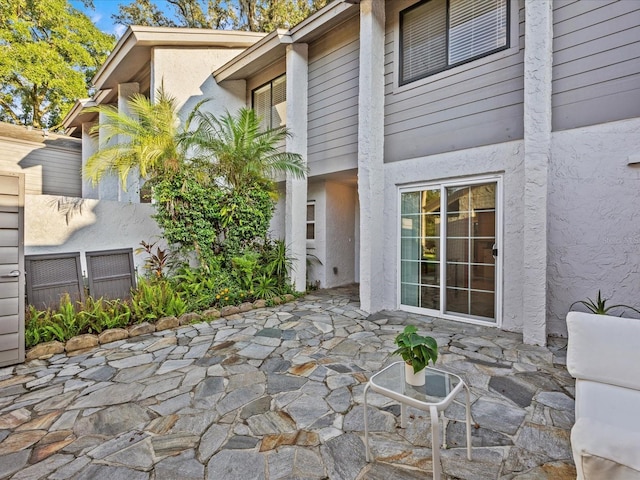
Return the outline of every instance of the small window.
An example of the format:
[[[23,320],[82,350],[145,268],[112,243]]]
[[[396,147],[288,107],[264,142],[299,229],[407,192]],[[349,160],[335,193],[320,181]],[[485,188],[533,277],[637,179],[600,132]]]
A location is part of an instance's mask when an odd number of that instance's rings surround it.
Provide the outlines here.
[[[508,0],[426,0],[402,11],[400,15],[400,77],[398,82],[402,85],[408,83],[487,55],[508,47],[508,32],[509,4]]]
[[[263,129],[267,130],[282,127],[286,125],[286,76],[283,75],[252,91],[252,107],[260,119]]]
[[[315,202],[311,202],[307,204],[307,211],[306,234],[306,240],[315,240]]]

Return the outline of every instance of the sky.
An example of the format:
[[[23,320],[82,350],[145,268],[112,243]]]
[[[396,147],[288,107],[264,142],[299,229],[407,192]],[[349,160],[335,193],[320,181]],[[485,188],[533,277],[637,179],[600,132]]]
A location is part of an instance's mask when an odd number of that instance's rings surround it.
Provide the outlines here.
[[[93,22],[98,28],[106,33],[113,34],[119,38],[126,29],[124,26],[114,24],[110,15],[117,13],[119,4],[128,4],[132,0],[92,0],[96,9],[87,9],[80,0],[71,0],[71,4],[77,9],[83,12],[92,19]],[[155,0],[155,4],[164,11],[172,13],[173,9],[166,1],[160,0]]]

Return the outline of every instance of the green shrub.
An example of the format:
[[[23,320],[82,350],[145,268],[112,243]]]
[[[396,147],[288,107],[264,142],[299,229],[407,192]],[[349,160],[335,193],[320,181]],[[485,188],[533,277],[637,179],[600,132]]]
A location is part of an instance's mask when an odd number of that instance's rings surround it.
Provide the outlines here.
[[[132,291],[131,304],[132,322],[139,323],[146,321],[153,322],[165,316],[179,316],[187,311],[187,303],[182,298],[180,294],[174,290],[170,282],[164,280],[152,281],[140,278],[138,284],[138,288]]]
[[[96,300],[89,296],[82,305],[78,314],[82,319],[82,323],[85,325],[86,333],[100,333],[106,329],[117,328],[123,328],[129,325],[131,318],[131,310],[128,304],[121,300],[104,300],[102,297]]]

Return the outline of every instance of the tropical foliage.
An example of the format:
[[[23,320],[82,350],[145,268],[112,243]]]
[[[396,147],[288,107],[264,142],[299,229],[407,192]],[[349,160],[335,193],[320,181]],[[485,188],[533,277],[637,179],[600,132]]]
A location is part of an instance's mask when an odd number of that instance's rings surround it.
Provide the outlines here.
[[[203,312],[211,308],[222,308],[226,306],[266,299],[268,305],[280,296],[293,293],[284,269],[283,277],[276,273],[289,263],[283,242],[268,242],[257,251],[248,251],[233,258],[230,262],[231,268],[227,268],[222,260],[214,261],[209,268],[195,268],[184,265],[170,275],[158,275],[159,264],[156,259],[147,263],[147,276],[138,279],[138,284],[128,300],[111,300],[87,298],[84,302],[73,302],[68,295],[62,296],[58,307],[41,311],[29,305],[26,316],[25,339],[28,348],[42,342],[57,340],[63,342],[76,335],[88,333],[98,334],[109,328],[122,328],[143,322],[156,323],[161,317],[174,316],[179,317],[186,312]],[[149,252],[157,258],[158,248]]]
[[[109,172],[117,174],[123,186],[126,186],[129,173],[137,170],[141,177],[153,183],[160,178],[170,177],[184,166],[184,155],[179,142],[182,132],[177,114],[176,100],[160,88],[157,93],[157,99],[153,101],[140,94],[134,94],[128,102],[129,114],[118,111],[117,107],[106,105],[95,107],[87,110],[99,113],[104,120],[92,129],[92,133],[100,132],[100,143],[98,151],[89,157],[83,174],[96,183]]]
[[[304,177],[306,171],[300,155],[286,152],[281,147],[290,134],[286,128],[262,130],[260,120],[253,109],[241,108],[235,116],[228,112],[219,118],[211,113],[197,109],[190,118],[196,129],[184,138],[185,145],[196,150],[196,156],[216,159],[211,165],[214,177],[222,179],[227,187],[238,190],[258,185],[271,188],[275,174],[285,172],[297,177]]]
[[[58,127],[63,117],[78,98],[86,98],[89,93],[89,82],[114,45],[115,39],[99,30],[88,17],[75,8],[66,0],[29,1],[25,0],[1,0],[0,5],[0,121],[53,129]]]
[[[591,313],[602,315],[607,315],[614,309],[628,309],[640,314],[640,310],[628,305],[622,304],[607,305],[608,299],[602,297],[599,289],[596,300],[589,298],[585,300],[579,300],[573,303],[570,307],[571,310],[575,305],[579,304],[583,306]]]
[[[80,333],[98,333],[106,328],[155,321],[164,316],[173,316],[257,300],[276,301],[278,296],[292,293],[289,277],[291,262],[284,242],[270,240],[267,235],[275,200],[275,190],[272,176],[280,172],[301,176],[306,174],[300,156],[284,152],[279,148],[288,134],[286,129],[262,132],[259,120],[251,110],[241,109],[236,115],[226,114],[219,118],[196,109],[182,127],[178,121],[175,100],[160,90],[155,103],[141,96],[134,96],[129,103],[130,117],[108,107],[97,107],[104,121],[98,128],[104,141],[100,150],[88,159],[85,175],[97,182],[108,173],[115,173],[124,185],[132,172],[140,172],[152,186],[157,221],[169,246],[166,250],[150,242],[141,242],[139,251],[147,254],[145,273],[127,301],[89,300],[83,304],[74,304],[66,295],[57,309],[40,311],[30,308],[26,328],[27,346],[53,339],[64,340]],[[198,266],[189,266],[195,258]]]

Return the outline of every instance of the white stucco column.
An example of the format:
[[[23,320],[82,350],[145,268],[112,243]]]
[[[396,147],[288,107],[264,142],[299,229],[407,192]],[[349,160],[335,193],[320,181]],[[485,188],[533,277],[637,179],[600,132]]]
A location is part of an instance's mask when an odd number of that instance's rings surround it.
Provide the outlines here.
[[[361,308],[368,312],[375,312],[382,309],[384,274],[383,270],[384,180],[383,164],[384,160],[384,74],[385,0],[362,0],[360,4],[360,36],[358,130],[358,191],[360,210],[360,296]]]
[[[140,203],[140,179],[139,170],[136,168],[129,173],[126,183],[125,188],[120,184],[118,190],[118,200],[122,202]],[[118,85],[118,112],[132,117],[128,103],[131,96],[139,92],[139,83],[134,82]],[[126,139],[119,139],[120,142],[126,141]]]
[[[106,173],[100,180],[97,187],[98,191],[98,198],[102,200],[110,200],[117,201],[119,194],[119,180],[115,174],[110,173]],[[102,146],[105,144],[103,129],[99,129],[99,145]],[[99,124],[102,125],[106,123],[106,118],[103,113],[99,113]]]
[[[99,191],[97,185],[94,187],[92,180],[84,177],[84,168],[87,162],[88,158],[96,152],[98,148],[98,142],[97,135],[92,136],[90,132],[93,124],[84,122],[82,125],[82,167],[83,171],[82,178],[82,198],[93,199],[99,199]]]
[[[552,49],[553,33],[552,0],[538,0],[534,2],[526,2],[525,11],[524,102],[524,175],[525,179],[524,192],[524,271],[523,294],[523,336],[525,344],[546,345],[547,285],[547,236],[548,198],[547,194],[548,172],[551,153]]]
[[[287,44],[286,55],[286,95],[287,99],[286,114],[286,124],[291,134],[286,143],[286,148],[288,152],[300,154],[306,165],[307,157],[307,120],[308,98],[308,44],[296,44]],[[304,291],[306,287],[306,214],[307,192],[307,179],[294,178],[290,175],[286,176],[285,217],[285,241],[293,261],[291,274],[293,285],[296,291]]]

